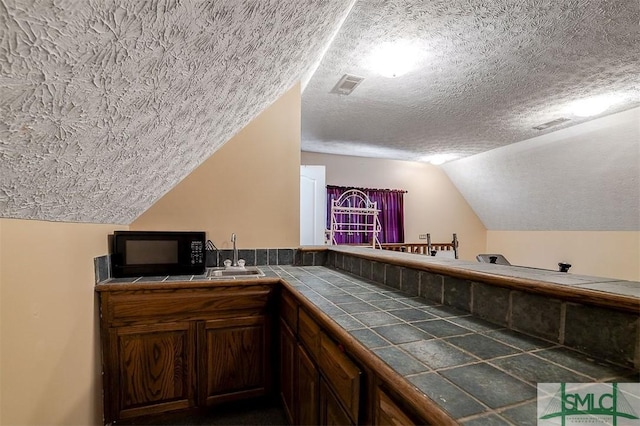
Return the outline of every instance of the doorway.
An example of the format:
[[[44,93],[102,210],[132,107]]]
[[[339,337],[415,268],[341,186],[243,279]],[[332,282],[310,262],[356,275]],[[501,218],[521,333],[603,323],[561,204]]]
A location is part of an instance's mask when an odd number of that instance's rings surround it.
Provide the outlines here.
[[[326,205],[325,166],[312,166],[302,165],[300,173],[300,243],[302,246],[307,245],[323,245],[325,241],[326,217]]]

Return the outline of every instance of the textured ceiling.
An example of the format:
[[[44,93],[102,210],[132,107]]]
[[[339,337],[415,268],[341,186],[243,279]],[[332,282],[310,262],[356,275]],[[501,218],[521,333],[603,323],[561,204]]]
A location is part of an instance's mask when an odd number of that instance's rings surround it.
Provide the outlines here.
[[[634,108],[534,138],[445,164],[442,167],[489,230],[511,230],[622,231],[640,231],[640,108]]]
[[[564,109],[574,101],[592,96],[614,94],[620,96],[620,102],[601,115],[622,111],[640,104],[640,3],[636,0],[443,0],[421,1],[399,0],[361,0],[356,3],[303,94],[303,150],[318,152],[413,160],[436,154],[453,154],[461,158],[581,123],[589,120],[568,114]],[[368,67],[368,57],[381,43],[399,41],[413,42],[419,49],[413,71],[395,78],[382,77]],[[344,73],[365,77],[363,81],[348,97],[329,93]],[[531,128],[561,117],[570,118],[565,124],[540,132]]]
[[[82,222],[130,223],[296,82],[303,80],[302,149],[310,151],[412,160],[435,154],[473,155],[587,121],[564,112],[569,102],[594,95],[618,94],[622,101],[602,115],[623,111],[640,104],[640,6],[637,0],[596,1],[578,0],[434,0],[430,1],[368,0],[218,0],[210,2],[167,0],[52,0],[46,1],[2,0],[0,8],[0,217]],[[369,53],[385,41],[409,40],[419,47],[414,71],[396,78],[380,77],[365,64]],[[350,96],[340,96],[328,93],[345,72],[366,78]],[[532,127],[565,116],[571,121],[539,133]],[[626,170],[624,182],[636,182],[638,167]],[[603,177],[617,165],[610,163],[599,171]],[[579,155],[603,155],[599,150],[588,150]]]
[[[319,61],[353,4],[344,0],[248,1],[100,0],[0,1],[0,6],[0,217],[69,221],[128,224],[216,150],[247,123],[300,79],[307,80]]]

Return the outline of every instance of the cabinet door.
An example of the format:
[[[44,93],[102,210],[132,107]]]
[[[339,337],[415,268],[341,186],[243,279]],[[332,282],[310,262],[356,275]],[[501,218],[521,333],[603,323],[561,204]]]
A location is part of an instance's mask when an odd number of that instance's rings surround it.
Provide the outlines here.
[[[318,425],[319,397],[319,374],[318,370],[302,346],[298,343],[297,352],[297,368],[296,393],[298,397],[297,404],[297,420],[296,424],[303,425]]]
[[[195,406],[195,326],[188,322],[178,322],[151,325],[122,327],[109,329],[110,347],[112,362],[110,367],[116,370],[107,372],[115,383],[107,400],[110,407],[105,407],[105,413],[110,411],[113,419],[127,418]]]
[[[320,333],[320,355],[318,364],[325,378],[350,414],[353,420],[357,423],[359,419],[359,410],[361,371],[345,353],[343,349],[329,338],[324,333]]]
[[[297,333],[298,327],[298,307],[296,302],[292,295],[288,291],[284,290],[282,294],[280,301],[279,312],[280,310],[280,317],[289,327],[294,335],[298,334]]]
[[[300,340],[306,347],[312,359],[317,360],[319,355],[320,335],[320,328],[316,322],[302,309],[299,309],[298,316],[298,336]]]
[[[375,419],[375,425],[384,426],[409,426],[415,424],[393,400],[384,392],[378,388],[376,394]]]
[[[267,364],[270,352],[268,334],[268,323],[265,316],[250,317],[198,322],[199,370],[199,391],[200,403],[208,405],[218,402],[241,399],[266,394],[268,387]]]
[[[331,426],[344,425],[350,425],[354,424],[347,413],[342,407],[325,382],[321,378],[320,383],[320,425],[327,425]]]
[[[280,322],[280,358],[279,362],[280,370],[280,394],[283,405],[290,424],[298,423],[294,417],[296,405],[295,398],[295,366],[296,346],[295,337],[283,319]]]

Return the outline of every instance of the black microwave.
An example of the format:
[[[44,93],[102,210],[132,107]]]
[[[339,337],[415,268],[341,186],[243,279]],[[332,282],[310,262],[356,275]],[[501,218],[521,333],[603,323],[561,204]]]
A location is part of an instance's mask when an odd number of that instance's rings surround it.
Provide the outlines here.
[[[112,277],[160,276],[167,275],[194,275],[203,274],[205,270],[205,232],[133,231],[114,231],[111,246]]]

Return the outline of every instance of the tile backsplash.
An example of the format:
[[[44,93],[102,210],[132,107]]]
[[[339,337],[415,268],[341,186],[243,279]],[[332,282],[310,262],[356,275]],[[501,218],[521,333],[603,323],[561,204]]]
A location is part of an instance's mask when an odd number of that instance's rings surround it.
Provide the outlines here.
[[[238,250],[238,257],[245,260],[247,266],[276,265],[292,265],[298,256],[298,250],[293,248],[259,248],[257,249],[242,249]],[[99,283],[111,278],[110,259],[109,255],[94,258],[95,284]],[[233,250],[207,250],[206,255],[206,267],[221,267],[226,259],[233,260]]]
[[[98,257],[94,258],[94,262],[95,282],[96,284],[105,281],[111,277],[110,268],[110,256],[108,255]]]
[[[289,248],[260,248],[256,249],[238,249],[238,259],[245,259],[245,266],[278,265],[292,265],[296,256],[297,249]],[[225,249],[216,251],[207,251],[207,267],[218,267],[222,266],[225,259],[233,260],[233,250]]]

